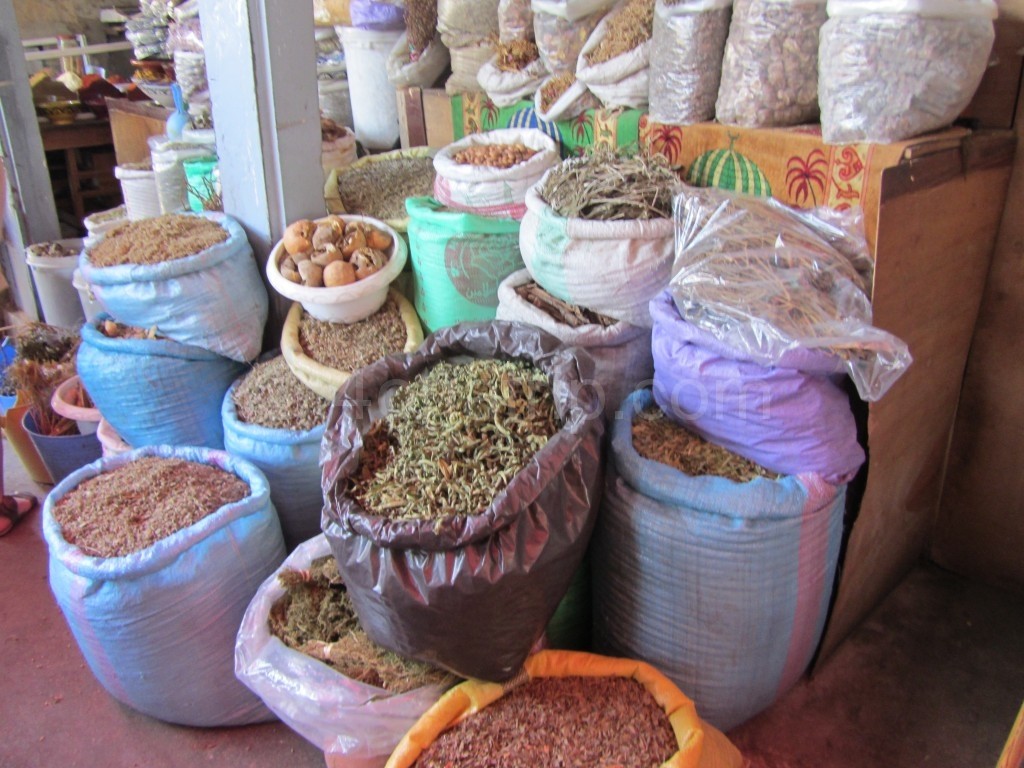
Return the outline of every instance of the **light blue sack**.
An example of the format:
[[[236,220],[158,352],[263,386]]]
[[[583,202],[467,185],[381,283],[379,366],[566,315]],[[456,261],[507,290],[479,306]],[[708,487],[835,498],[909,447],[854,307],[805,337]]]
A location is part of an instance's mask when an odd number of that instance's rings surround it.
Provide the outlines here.
[[[236,380],[223,397],[221,413],[224,433],[224,447],[229,453],[251,462],[265,474],[270,487],[271,498],[279,516],[287,549],[290,552],[301,543],[319,534],[323,502],[319,454],[325,423],[307,431],[273,429],[240,421],[231,395],[239,384]]]
[[[135,447],[150,445],[186,445],[223,448],[221,404],[225,392],[245,369],[245,365],[200,348],[181,344],[171,340],[149,340],[109,338],[98,330],[98,325],[110,317],[101,314],[96,320],[81,327],[82,342],[78,351],[77,368],[83,384],[103,416],[126,442]]]
[[[43,511],[43,533],[49,548],[49,572],[52,591],[91,670],[110,695],[134,709],[161,720],[184,725],[207,727],[252,724],[274,718],[257,697],[234,678],[234,645],[236,634],[248,604],[264,579],[278,567],[286,553],[265,477],[251,464],[214,450],[162,447],[145,448],[95,462],[71,474],[48,494]],[[88,556],[64,539],[52,511],[64,496],[88,479],[144,456],[175,458],[216,466],[234,474],[250,484],[250,495],[138,552],[121,557],[101,558]]]
[[[738,483],[717,476],[691,477],[665,464],[642,458],[632,446],[632,426],[635,414],[654,403],[650,390],[635,392],[622,404],[622,417],[613,424],[612,453],[603,503],[591,547],[595,644],[600,652],[647,661],[662,671],[693,699],[703,719],[726,731],[763,710],[800,678],[812,658],[824,627],[841,541],[845,486],[834,487],[812,474]]]
[[[241,362],[255,359],[260,351],[269,304],[265,286],[244,231],[234,219],[219,213],[194,214],[212,220],[228,231],[228,239],[197,254],[176,260],[150,265],[126,265],[97,268],[88,259],[88,249],[81,254],[79,265],[82,275],[100,304],[114,319],[125,324],[147,328],[156,326],[162,335],[186,345],[197,346]]]

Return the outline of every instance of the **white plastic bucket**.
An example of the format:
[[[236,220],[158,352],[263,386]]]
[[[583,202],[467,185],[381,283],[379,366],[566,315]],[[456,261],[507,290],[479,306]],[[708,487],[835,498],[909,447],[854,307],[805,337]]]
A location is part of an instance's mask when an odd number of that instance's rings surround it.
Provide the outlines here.
[[[132,450],[131,446],[126,443],[106,420],[101,418],[96,431],[96,435],[101,445],[101,450],[104,457],[114,456]]]
[[[73,255],[54,258],[34,255],[30,250],[26,250],[26,262],[30,268],[44,321],[50,324],[65,327],[78,327],[84,322],[84,313],[76,290],[72,283],[73,274],[77,266],[83,243],[81,237],[54,241],[66,248],[75,251]]]
[[[351,101],[349,82],[345,79],[333,79],[331,80],[318,80],[318,97],[320,109],[324,117],[328,118],[339,124],[353,128],[353,109]]]
[[[136,220],[159,216],[161,211],[154,170],[131,169],[115,166],[115,175],[120,181],[123,196],[127,210],[129,220]]]
[[[86,217],[83,221],[88,234],[88,238],[95,238],[103,234],[117,226],[128,221],[127,209],[123,204],[115,208],[93,214]]]
[[[355,134],[358,140],[366,147],[372,149],[391,149],[399,139],[399,129],[396,90],[389,80],[387,72],[387,62],[392,49],[401,35],[402,31],[371,31],[348,27],[337,27],[336,31],[344,47]]]
[[[90,323],[103,311],[103,307],[97,300],[93,294],[89,284],[82,275],[80,269],[75,268],[72,278],[72,285],[76,289],[85,317],[85,322]]]

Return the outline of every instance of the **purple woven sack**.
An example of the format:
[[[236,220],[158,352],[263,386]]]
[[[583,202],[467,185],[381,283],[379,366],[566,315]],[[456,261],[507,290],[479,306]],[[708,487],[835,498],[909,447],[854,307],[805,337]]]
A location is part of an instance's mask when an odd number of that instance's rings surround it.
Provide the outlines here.
[[[652,343],[655,371],[653,390],[656,402],[670,417],[708,439],[771,470],[788,475],[815,472],[834,485],[850,481],[866,458],[857,440],[857,431],[848,396],[841,386],[842,361],[822,352],[795,350],[785,355],[777,366],[768,367],[748,360],[704,331],[682,319],[668,291],[651,300],[650,311],[654,323]]]

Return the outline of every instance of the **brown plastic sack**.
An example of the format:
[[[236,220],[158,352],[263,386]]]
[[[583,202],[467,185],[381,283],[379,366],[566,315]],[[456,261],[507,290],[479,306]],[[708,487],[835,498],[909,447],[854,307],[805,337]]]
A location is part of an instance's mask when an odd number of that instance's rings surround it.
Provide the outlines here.
[[[450,690],[422,716],[403,738],[389,759],[386,768],[410,768],[425,748],[435,741],[441,733],[499,699],[517,685],[538,678],[561,677],[629,677],[638,681],[655,699],[669,717],[679,748],[660,768],[738,768],[744,763],[741,754],[721,732],[701,720],[692,701],[658,670],[644,662],[569,651],[542,651],[526,660],[522,675],[505,687],[470,679]]]
[[[447,668],[461,676],[504,681],[517,671],[566,592],[589,543],[601,494],[603,418],[592,391],[580,384],[592,377],[593,364],[586,351],[563,346],[556,337],[526,324],[495,322],[447,327],[427,338],[419,351],[405,357],[391,356],[358,371],[337,394],[330,412],[321,453],[325,506],[324,529],[362,625],[373,641],[402,655]],[[363,434],[384,411],[380,397],[440,361],[460,358],[529,360],[551,377],[556,408],[563,426],[480,515],[448,517],[442,521],[394,521],[368,514],[346,491],[346,481],[359,467]]]

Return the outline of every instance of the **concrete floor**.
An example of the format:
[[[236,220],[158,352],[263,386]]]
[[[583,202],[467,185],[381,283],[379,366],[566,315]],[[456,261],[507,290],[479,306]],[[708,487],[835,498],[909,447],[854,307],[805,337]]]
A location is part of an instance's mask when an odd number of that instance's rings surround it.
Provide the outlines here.
[[[1024,599],[967,581],[927,564],[917,568],[811,680],[805,680],[768,710],[729,734],[755,768],[992,768],[997,761],[1024,696]],[[0,734],[1,768],[128,766],[171,768],[202,765],[303,768],[324,766],[322,753],[280,723],[233,729],[196,729],[167,725],[131,711],[107,695],[88,670],[52,597],[47,581],[47,554],[37,512],[0,541]],[[9,490],[32,490],[16,456],[5,450],[5,487]]]

